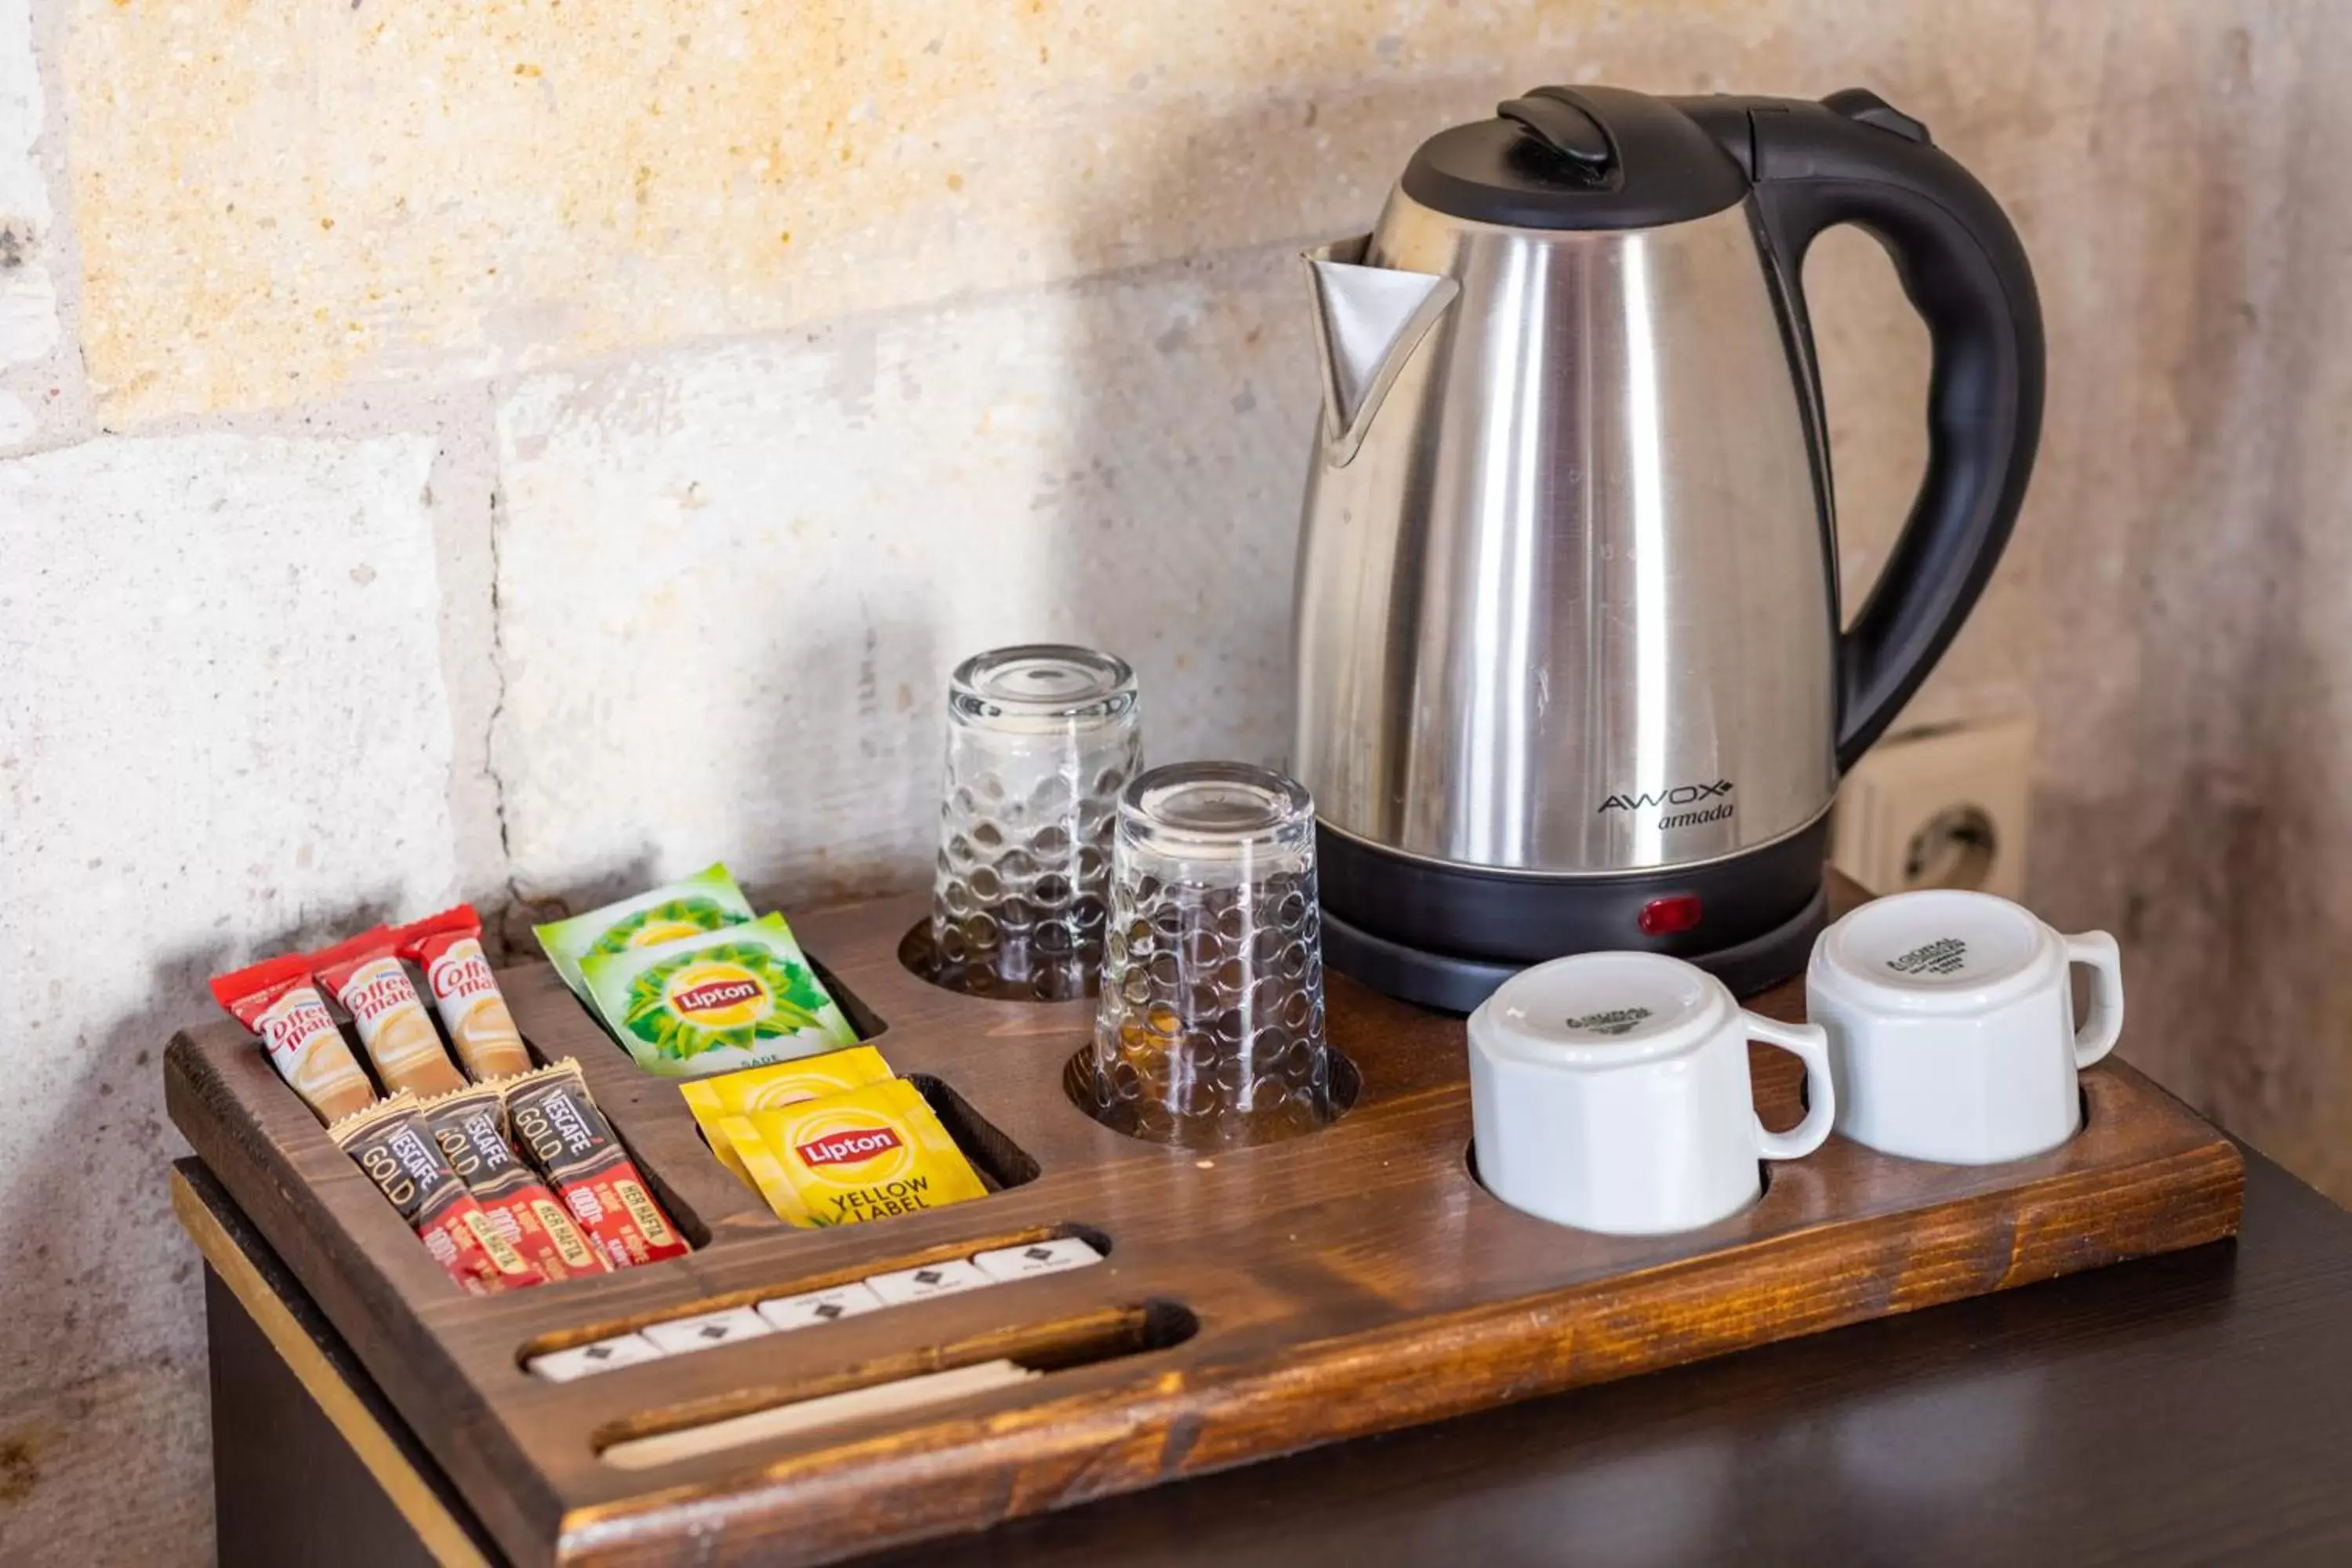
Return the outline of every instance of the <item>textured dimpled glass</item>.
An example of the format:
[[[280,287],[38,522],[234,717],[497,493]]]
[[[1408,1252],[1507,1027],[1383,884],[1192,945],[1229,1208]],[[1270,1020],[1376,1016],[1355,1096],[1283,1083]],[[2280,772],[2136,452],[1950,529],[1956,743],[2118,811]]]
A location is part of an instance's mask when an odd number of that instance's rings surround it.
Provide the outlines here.
[[[1199,1149],[1263,1142],[1320,1127],[1333,1117],[1331,1067],[1327,1046],[1311,801],[1302,785],[1269,770],[1235,763],[1199,763],[1157,768],[1136,780],[1120,799],[1100,998],[1085,1090],[1096,1119],[1133,1136]]]
[[[1093,994],[1102,958],[1111,830],[1120,790],[1139,772],[1141,758],[1136,682],[1130,667],[1113,656],[1076,647],[1027,644],[978,654],[957,668],[950,683],[945,774],[931,925],[933,980],[972,994],[1060,1001]]]

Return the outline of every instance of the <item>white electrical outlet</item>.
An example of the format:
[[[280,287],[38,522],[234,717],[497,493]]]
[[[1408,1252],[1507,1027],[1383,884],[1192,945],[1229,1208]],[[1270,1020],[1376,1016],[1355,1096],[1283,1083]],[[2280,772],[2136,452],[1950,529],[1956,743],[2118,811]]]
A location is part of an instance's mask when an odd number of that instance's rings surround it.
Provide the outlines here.
[[[1866,754],[1842,784],[1832,826],[1832,860],[1836,867],[1874,892],[1891,893],[1929,887],[1964,888],[2021,899],[2024,885],[2032,722],[2022,718],[1941,728],[1884,741]]]

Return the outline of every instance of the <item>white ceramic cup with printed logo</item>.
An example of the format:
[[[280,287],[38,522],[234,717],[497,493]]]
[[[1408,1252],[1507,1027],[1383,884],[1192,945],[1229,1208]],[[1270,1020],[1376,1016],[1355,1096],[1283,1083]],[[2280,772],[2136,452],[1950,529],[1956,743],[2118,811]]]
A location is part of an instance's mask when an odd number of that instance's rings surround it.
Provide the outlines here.
[[[1759,1159],[1791,1160],[1813,1152],[1828,1137],[1836,1108],[1825,1037],[1818,1027],[1783,1024],[1742,1010],[1721,982],[1693,965],[1663,955],[1631,952],[1574,955],[1538,965],[1507,980],[1472,1016],[1468,1023],[1475,1163],[1482,1184],[1510,1205],[1554,1223],[1609,1234],[1652,1235],[1696,1229],[1727,1218],[1757,1200],[1762,1189]],[[1780,1134],[1765,1130],[1754,1110],[1748,1047],[1751,1037],[1787,1047],[1805,1062],[1810,1110],[1799,1127]]]
[[[1878,899],[1848,913],[1817,940],[1807,974],[1808,1015],[1829,1031],[1837,1090],[1836,1130],[1853,1141],[1898,1157],[1979,1165],[2025,1158],[2063,1145],[2080,1129],[2081,1107],[2077,1073],[2108,1054],[2121,1031],[2124,1004],[2117,945],[2105,931],[2063,936],[2006,899],[1971,891],[1931,889]],[[2077,1029],[2069,967],[2079,963],[2092,971],[2088,1017]]]

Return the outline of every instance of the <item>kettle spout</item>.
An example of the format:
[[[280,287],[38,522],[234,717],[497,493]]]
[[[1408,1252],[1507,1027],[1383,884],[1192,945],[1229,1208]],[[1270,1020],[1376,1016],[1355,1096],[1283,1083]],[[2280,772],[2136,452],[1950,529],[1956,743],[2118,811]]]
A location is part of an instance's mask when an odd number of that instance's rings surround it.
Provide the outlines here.
[[[1326,455],[1334,466],[1343,466],[1354,457],[1385,395],[1423,336],[1459,296],[1459,284],[1451,278],[1361,264],[1370,236],[1359,236],[1304,252],[1315,294],[1317,339],[1323,374]]]

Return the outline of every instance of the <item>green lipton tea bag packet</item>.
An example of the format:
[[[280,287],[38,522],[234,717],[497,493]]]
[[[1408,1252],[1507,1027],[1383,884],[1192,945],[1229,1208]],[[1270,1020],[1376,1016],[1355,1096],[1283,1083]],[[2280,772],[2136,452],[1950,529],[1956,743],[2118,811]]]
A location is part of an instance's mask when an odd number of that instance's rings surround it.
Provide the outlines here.
[[[567,986],[584,1002],[592,1001],[582,966],[588,958],[625,952],[751,921],[753,910],[723,863],[716,863],[698,873],[566,920],[534,927],[534,934]]]
[[[613,1034],[646,1071],[672,1078],[696,1078],[826,1052],[856,1044],[856,1034],[807,962],[782,915],[772,913],[752,922],[690,935],[656,946],[586,956],[582,964],[592,1001]]]

